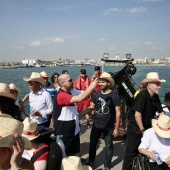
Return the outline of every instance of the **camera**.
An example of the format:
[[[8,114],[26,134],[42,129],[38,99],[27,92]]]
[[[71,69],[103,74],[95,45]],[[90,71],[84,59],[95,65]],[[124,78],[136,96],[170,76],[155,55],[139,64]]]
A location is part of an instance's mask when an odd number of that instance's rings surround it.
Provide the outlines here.
[[[125,62],[126,66],[125,64],[124,68],[119,71],[115,73],[109,72],[114,80],[115,80],[115,86],[114,88],[118,94],[124,98],[125,98],[127,105],[130,106],[133,104],[134,97],[135,91],[136,93],[135,84],[132,79],[132,75],[134,75],[135,74],[137,69],[136,68],[133,63],[132,64],[133,59],[130,60]]]
[[[114,73],[110,72],[109,72],[114,80],[115,81],[115,85],[114,89],[120,96],[126,100],[126,104],[129,106],[131,106],[133,103],[134,97],[135,91],[136,93],[135,84],[132,79],[132,75],[134,75],[135,74],[137,69],[136,68],[134,64],[132,63],[133,59],[127,59],[125,60],[119,60],[120,63],[121,62],[125,63],[125,64],[124,68],[119,71]],[[103,61],[108,62],[119,62],[117,61],[109,59],[102,59]]]

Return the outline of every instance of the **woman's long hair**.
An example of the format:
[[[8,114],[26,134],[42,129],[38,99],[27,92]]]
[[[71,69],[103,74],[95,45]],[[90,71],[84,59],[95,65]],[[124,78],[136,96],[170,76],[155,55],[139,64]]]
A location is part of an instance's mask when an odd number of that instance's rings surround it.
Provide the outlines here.
[[[15,106],[15,102],[14,100],[7,97],[1,96],[0,97],[0,110],[2,113],[11,115],[12,117],[19,120],[19,108],[16,104]]]

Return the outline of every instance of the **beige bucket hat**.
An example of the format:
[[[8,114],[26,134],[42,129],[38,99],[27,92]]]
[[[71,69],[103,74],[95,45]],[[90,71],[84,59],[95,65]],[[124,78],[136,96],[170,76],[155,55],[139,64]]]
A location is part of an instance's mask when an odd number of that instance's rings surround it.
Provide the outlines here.
[[[157,72],[151,72],[147,74],[145,79],[140,83],[143,85],[147,84],[145,83],[158,82],[166,82],[166,80],[162,79],[161,81]]]
[[[0,128],[0,147],[11,147],[11,144],[14,140],[13,136],[16,132],[19,136],[21,136],[23,129],[24,126],[23,123],[15,119],[9,115],[5,114],[0,114],[0,123],[1,121]],[[25,143],[24,148],[28,150],[31,149],[31,143],[28,139],[23,137],[24,143]]]
[[[34,121],[28,117],[26,117],[23,122],[24,126],[22,134],[22,136],[26,138],[31,141],[32,140],[38,137],[39,135],[37,129],[37,122]]]
[[[29,77],[31,78],[25,77],[22,79],[25,81],[35,81],[41,83],[44,87],[45,85],[46,84],[44,80],[40,74],[41,73],[36,72],[32,72],[31,76]]]
[[[2,96],[13,99],[14,100],[16,100],[16,97],[12,94],[10,93],[10,89],[9,85],[8,85],[4,83],[0,83],[0,96]]]
[[[80,158],[76,156],[68,156],[70,157],[66,157],[62,159],[62,161],[61,170],[70,170],[68,169],[73,170],[91,170],[93,169],[89,166],[82,166]]]
[[[20,92],[20,88],[19,90],[14,83],[10,83],[12,84],[9,84],[10,89],[13,90],[17,91],[17,96]]]
[[[105,72],[103,72],[99,78],[100,79],[105,79],[110,82],[111,86],[110,85],[111,89],[113,86],[114,88],[115,82],[109,73]]]
[[[166,115],[160,115],[158,119],[159,120],[153,119],[152,120],[152,125],[155,131],[160,137],[165,138],[170,138],[170,117]]]
[[[39,74],[41,74],[41,76],[46,78],[49,77],[47,73],[44,71],[43,71]]]

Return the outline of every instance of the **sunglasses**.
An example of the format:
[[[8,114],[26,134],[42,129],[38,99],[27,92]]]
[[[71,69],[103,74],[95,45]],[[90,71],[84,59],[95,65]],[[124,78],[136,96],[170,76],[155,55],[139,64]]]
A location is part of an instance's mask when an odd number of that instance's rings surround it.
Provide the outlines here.
[[[139,86],[140,89],[145,89],[147,87],[145,86]]]
[[[74,80],[70,79],[69,78],[68,82],[72,82]]]
[[[28,84],[31,85],[35,84],[35,82],[33,81],[29,81]]]
[[[160,86],[162,84],[159,82],[153,82],[150,84],[155,84],[156,86]]]

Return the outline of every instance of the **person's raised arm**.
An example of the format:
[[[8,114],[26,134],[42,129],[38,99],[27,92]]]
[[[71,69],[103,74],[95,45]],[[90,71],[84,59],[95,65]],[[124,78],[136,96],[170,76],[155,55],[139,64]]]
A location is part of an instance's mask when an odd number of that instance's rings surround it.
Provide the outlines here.
[[[95,79],[95,80],[91,82],[90,86],[83,92],[77,96],[73,96],[70,101],[70,103],[75,103],[80,102],[90,95],[93,91],[93,89],[97,86],[98,80],[98,78]]]
[[[21,157],[23,153],[24,149],[24,141],[21,136],[19,136],[16,134],[14,134],[14,143],[12,145],[13,151],[12,156],[10,162],[11,166],[11,170],[17,170],[15,169],[20,168],[20,163]]]

